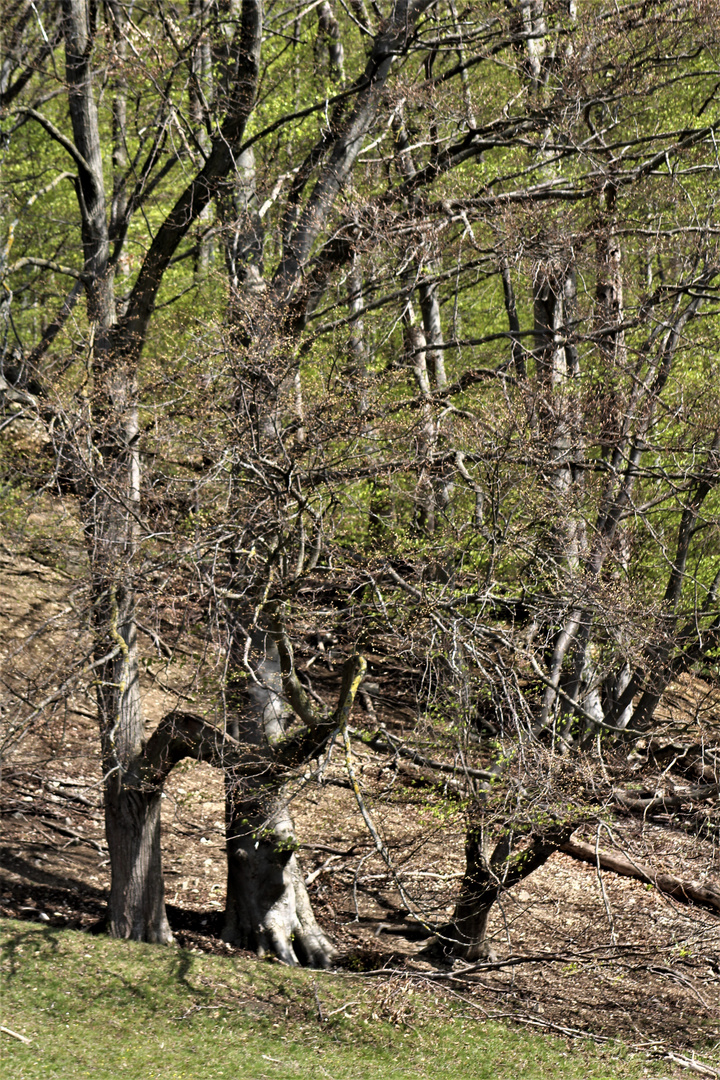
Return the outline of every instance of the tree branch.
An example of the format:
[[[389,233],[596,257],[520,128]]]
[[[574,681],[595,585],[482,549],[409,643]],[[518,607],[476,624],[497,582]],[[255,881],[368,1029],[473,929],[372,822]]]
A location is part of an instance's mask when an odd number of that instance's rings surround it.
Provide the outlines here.
[[[260,756],[256,747],[242,744],[214,725],[193,714],[174,711],[163,718],[146,744],[143,757],[143,771],[147,782],[160,787],[176,763],[187,757],[223,768],[235,768],[239,766],[267,767],[268,759]]]
[[[224,179],[234,166],[242,136],[253,109],[259,76],[263,18],[262,0],[243,0],[237,47],[238,60],[234,91],[228,115],[203,167],[180,196],[153,239],[130,297],[125,315],[118,323],[114,335],[117,351],[136,357],[140,354],[163,276],[180,242],[216,193]]]
[[[69,139],[43,114],[31,107],[23,107],[17,110],[19,114],[25,115],[39,123],[53,139],[61,145],[81,169],[89,175],[93,174],[90,166],[73,142]]]
[[[596,866],[598,858],[602,868],[622,876],[628,877],[654,885],[658,890],[684,903],[693,903],[710,909],[720,913],[720,890],[707,883],[683,880],[673,875],[662,872],[657,872],[618,855],[599,852],[596,859],[595,847],[580,841],[569,841],[559,846],[560,850],[577,860],[586,862]]]
[[[33,257],[24,257],[15,262],[7,269],[7,273],[13,273],[30,266],[48,270],[57,273],[72,277],[82,282],[91,281],[93,276],[91,275],[63,265],[51,260]]]

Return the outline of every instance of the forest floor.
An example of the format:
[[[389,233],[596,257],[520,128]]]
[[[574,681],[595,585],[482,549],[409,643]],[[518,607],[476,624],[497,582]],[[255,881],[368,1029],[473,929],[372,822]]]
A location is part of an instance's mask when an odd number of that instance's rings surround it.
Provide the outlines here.
[[[476,1015],[599,1045],[617,1039],[662,1061],[649,1076],[669,1076],[696,1055],[708,1068],[689,1066],[696,1075],[720,1076],[720,919],[710,912],[680,903],[641,883],[603,872],[556,852],[546,865],[504,896],[493,915],[489,935],[502,964],[464,975],[462,962],[442,963],[427,952],[426,932],[408,916],[396,884],[374,848],[344,777],[338,750],[322,785],[306,784],[291,794],[302,864],[317,917],[340,951],[339,965],[348,972],[373,972],[372,979],[409,979],[417,987],[464,999]],[[0,800],[2,826],[0,916],[91,932],[103,919],[109,886],[109,868],[103,828],[100,760],[90,698],[77,698],[17,744],[5,764]],[[178,944],[194,953],[249,957],[220,939],[225,887],[224,800],[222,775],[211,767],[186,760],[171,773],[163,802],[163,854],[169,919]],[[360,744],[355,756],[370,808],[405,889],[417,911],[438,922],[451,913],[463,869],[463,819],[451,801],[418,786],[389,767],[387,759]],[[37,680],[49,663],[48,644],[70,608],[72,576],[17,555],[0,576],[0,629],[5,655],[54,618],[34,661]],[[710,841],[626,816],[612,826],[616,845],[635,861],[690,878],[718,882],[720,853]],[[172,704],[172,695],[149,664],[144,676],[149,726]],[[399,716],[389,673],[375,702],[378,720],[391,728]]]

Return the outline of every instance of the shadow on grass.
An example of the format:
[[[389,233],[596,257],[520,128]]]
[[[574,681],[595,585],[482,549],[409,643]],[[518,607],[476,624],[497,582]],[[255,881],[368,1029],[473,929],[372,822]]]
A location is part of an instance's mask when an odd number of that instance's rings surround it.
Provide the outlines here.
[[[32,944],[36,946],[40,944],[49,948],[50,952],[54,955],[58,955],[60,943],[58,930],[54,927],[35,925],[31,929],[16,932],[5,939],[0,948],[0,955],[4,960],[9,961],[10,966],[6,973],[8,980],[12,979],[16,974],[25,957],[20,955],[23,946]]]
[[[22,929],[5,924],[0,953],[4,968],[3,976],[7,986],[16,978],[29,975],[31,969],[40,969],[55,959],[66,965],[65,989],[70,989],[78,979],[84,988],[75,995],[76,1008],[107,998],[111,1010],[120,1006],[129,1007],[133,1002],[153,1012],[157,1006],[156,997],[163,987],[174,986],[179,998],[180,1009],[192,1012],[212,1004],[216,993],[215,983],[196,972],[198,958],[184,949],[144,946],[140,954],[130,946],[126,951],[115,952],[109,938],[99,951],[92,954],[100,965],[101,981],[89,986],[81,970],[89,944],[82,944],[82,939],[64,937],[62,928],[35,922]]]

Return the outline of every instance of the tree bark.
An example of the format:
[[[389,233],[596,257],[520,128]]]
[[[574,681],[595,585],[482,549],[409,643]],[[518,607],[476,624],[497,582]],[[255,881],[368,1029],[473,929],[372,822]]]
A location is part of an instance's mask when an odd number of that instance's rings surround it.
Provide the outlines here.
[[[127,773],[123,778],[116,774],[105,784],[106,834],[112,867],[111,889],[108,910],[108,930],[113,937],[160,944],[170,944],[173,939],[166,914],[160,840],[161,791],[146,790],[141,783],[129,784]]]
[[[288,964],[301,961],[316,966],[328,966],[335,951],[315,921],[294,852],[296,845],[294,828],[278,778],[259,771],[255,777],[228,775],[226,798],[228,889],[224,937],[263,952],[272,951]],[[305,316],[312,295],[301,283],[313,248],[339,194],[347,182],[379,106],[396,53],[407,47],[416,20],[428,5],[428,0],[402,0],[374,43],[363,76],[358,80],[356,102],[346,121],[342,119],[344,105],[332,116],[331,129],[336,134],[328,158],[301,213],[295,205],[308,179],[302,169],[292,188],[286,212],[282,258],[268,290],[260,323],[253,334],[255,351],[264,358],[257,368],[265,372],[269,341],[277,348],[278,326],[289,336]],[[259,632],[254,637],[256,682],[250,686],[248,700],[239,703],[239,716],[232,736],[272,758],[274,745],[282,741],[292,707],[312,729],[312,710],[295,675],[285,633],[274,629],[272,637]],[[277,410],[287,387],[279,383],[258,420],[258,434],[262,432],[273,452],[278,441]],[[298,440],[302,437],[302,411],[299,407]],[[323,154],[328,144],[323,135],[318,153]],[[177,219],[184,208],[179,201],[173,213]],[[340,708],[348,704],[343,690]],[[154,244],[160,257],[159,233]],[[204,197],[201,191],[191,197]]]
[[[314,916],[301,869],[295,853],[298,845],[284,790],[267,783],[261,775],[251,780],[229,782],[227,798],[227,845],[228,867],[227,896],[223,939],[255,951],[261,956],[271,953],[289,965],[305,964],[312,967],[328,968],[337,952],[319,926]]]
[[[108,928],[111,936],[164,944],[173,940],[165,913],[160,841],[160,786],[145,779],[144,732],[139,687],[134,611],[132,595],[117,588],[106,580],[105,592],[110,594],[107,604],[101,604],[96,614],[99,650],[111,644],[110,655],[116,654],[99,668],[100,676],[97,692],[104,778],[105,822],[111,869],[111,888],[108,906]]]
[[[538,869],[569,836],[570,828],[547,835],[531,835],[522,849],[515,844],[511,833],[504,834],[489,855],[485,831],[481,828],[469,828],[466,839],[466,869],[452,921],[442,932],[440,939],[446,949],[470,961],[492,957],[492,950],[486,941],[488,921],[493,905],[501,894]]]
[[[79,168],[76,191],[82,226],[82,237],[88,300],[88,319],[96,325],[96,350],[101,353],[106,345],[106,336],[115,319],[115,307],[111,269],[109,263],[109,239],[100,137],[97,111],[92,86],[92,42],[91,15],[86,0],[64,0],[63,7],[66,76],[68,85],[68,104]]]
[[[633,862],[623,856],[596,851],[594,846],[578,841],[569,841],[559,846],[561,850],[575,859],[597,865],[598,861],[601,868],[623,876],[629,877],[655,886],[659,891],[685,903],[693,903],[720,912],[720,890],[707,882],[689,881],[664,872],[657,872],[641,864]]]
[[[302,963],[315,967],[329,967],[336,951],[315,920],[295,852],[298,846],[284,788],[271,766],[273,751],[283,741],[292,710],[287,700],[288,696],[303,719],[314,720],[294,671],[289,642],[282,628],[278,628],[284,664],[272,636],[259,630],[253,634],[256,682],[251,682],[232,735],[252,753],[267,754],[267,765],[251,772],[227,771],[226,776],[226,811],[228,878],[223,939],[257,951],[259,955],[271,953],[290,965]]]

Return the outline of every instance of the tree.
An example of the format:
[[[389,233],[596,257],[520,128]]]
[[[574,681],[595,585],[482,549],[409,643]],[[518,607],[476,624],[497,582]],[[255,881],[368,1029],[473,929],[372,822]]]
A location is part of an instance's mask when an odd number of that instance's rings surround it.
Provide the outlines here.
[[[16,260],[4,259],[6,319],[21,355],[3,373],[11,394],[31,396],[52,431],[56,484],[79,502],[86,537],[112,889],[108,925],[119,936],[166,942],[158,815],[163,778],[181,755],[200,757],[228,767],[228,934],[291,960],[328,963],[333,950],[315,923],[297,868],[284,784],[346,724],[363,665],[357,655],[383,626],[409,655],[424,655],[436,702],[463,748],[469,782],[467,871],[452,926],[438,928],[440,939],[473,957],[481,954],[488,911],[498,892],[537,867],[567,838],[599,793],[567,799],[567,788],[631,744],[649,746],[662,693],[679,671],[712,666],[717,646],[717,403],[713,380],[718,270],[712,64],[718,16],[691,0],[639,4],[485,3],[467,10],[425,0],[339,12],[322,3],[315,35],[302,8],[194,1],[139,14],[121,2],[14,6],[2,84]],[[147,602],[149,569],[169,561],[195,575],[225,651],[225,727],[176,710],[146,739],[139,688],[136,607]],[[337,708],[323,710],[294,666],[291,633],[328,589],[342,600],[362,593]],[[39,303],[60,275],[75,281],[54,319],[39,327],[17,298]],[[47,195],[54,213],[49,235],[39,234],[37,209]],[[191,559],[177,552],[192,526]]]

